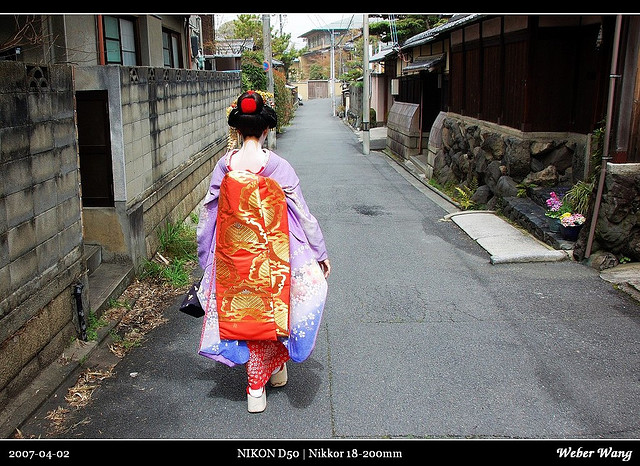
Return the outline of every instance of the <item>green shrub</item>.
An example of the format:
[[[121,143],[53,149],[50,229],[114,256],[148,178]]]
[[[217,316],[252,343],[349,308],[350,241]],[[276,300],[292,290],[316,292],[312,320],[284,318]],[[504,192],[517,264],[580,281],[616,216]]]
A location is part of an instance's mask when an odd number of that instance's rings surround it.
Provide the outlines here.
[[[175,287],[180,287],[188,285],[191,279],[191,272],[197,262],[197,241],[195,228],[184,223],[176,224],[169,222],[157,233],[160,244],[159,252],[161,257],[145,261],[142,266],[139,273],[141,278],[151,278],[161,280]]]

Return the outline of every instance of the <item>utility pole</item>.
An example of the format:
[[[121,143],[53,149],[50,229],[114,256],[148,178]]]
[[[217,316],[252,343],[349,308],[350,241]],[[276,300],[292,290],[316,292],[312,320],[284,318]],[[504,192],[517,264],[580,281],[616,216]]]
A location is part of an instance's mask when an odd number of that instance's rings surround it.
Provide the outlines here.
[[[362,130],[363,138],[363,154],[368,155],[370,150],[369,113],[370,104],[369,99],[369,78],[370,74],[369,67],[369,35],[368,14],[363,14],[363,37],[364,41],[363,60],[363,94],[362,98],[363,104]]]
[[[619,54],[620,38],[622,23],[622,19],[621,15],[617,15],[614,36],[614,44],[611,62],[608,102],[607,107],[605,133],[603,143],[603,153],[601,159],[601,163],[600,174],[596,196],[584,257],[590,258],[600,206],[605,180],[607,165],[608,161],[612,159],[609,152],[611,128],[615,93],[616,85],[615,80],[622,77],[617,72]]]
[[[262,14],[263,32],[263,37],[264,65],[267,75],[267,92],[271,93],[275,99],[273,73],[272,60],[271,35],[270,18],[269,14]],[[273,151],[276,147],[276,139],[275,128],[268,132],[268,148]]]
[[[335,99],[335,86],[334,82],[335,76],[335,41],[334,36],[335,38],[335,33],[332,28],[330,31],[331,50],[330,61],[330,65],[331,75],[329,84],[330,86],[330,93],[332,109],[332,116],[336,116]]]

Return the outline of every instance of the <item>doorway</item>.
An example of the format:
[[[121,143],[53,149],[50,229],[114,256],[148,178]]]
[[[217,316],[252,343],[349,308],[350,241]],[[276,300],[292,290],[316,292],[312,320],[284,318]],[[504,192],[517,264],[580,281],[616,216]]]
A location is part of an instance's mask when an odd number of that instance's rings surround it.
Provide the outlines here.
[[[114,207],[114,193],[108,104],[108,95],[106,90],[93,90],[91,91],[76,91],[77,122],[80,165],[80,173],[83,207]]]

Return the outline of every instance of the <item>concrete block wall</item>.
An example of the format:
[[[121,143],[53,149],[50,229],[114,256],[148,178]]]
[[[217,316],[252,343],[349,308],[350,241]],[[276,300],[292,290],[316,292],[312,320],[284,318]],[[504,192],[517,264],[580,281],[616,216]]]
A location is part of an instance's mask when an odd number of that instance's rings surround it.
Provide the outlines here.
[[[228,132],[226,109],[241,92],[240,73],[140,67],[133,68],[121,67],[122,130],[125,162],[126,208],[132,218],[143,220],[130,220],[132,232],[137,224],[145,230],[136,236],[144,236],[144,256],[150,259],[158,248],[157,232],[169,222],[180,222],[195,209],[206,193],[214,165],[226,151]]]
[[[181,222],[198,204],[205,194],[213,165],[226,151],[228,132],[226,109],[241,92],[240,71],[226,72],[161,68],[155,67],[98,66],[77,68],[75,74],[75,83],[77,91],[106,90],[108,97],[110,136],[115,206],[111,207],[83,209],[85,242],[103,245],[103,259],[107,261],[131,261],[136,268],[156,253],[158,230],[170,222]]]
[[[86,283],[86,269],[82,259],[83,247],[76,134],[74,117],[72,69],[63,65],[44,67],[13,62],[0,62],[0,411],[9,399],[25,387],[39,371],[53,362],[76,335],[77,314],[73,292],[75,284]]]
[[[121,79],[122,113],[127,199],[128,206],[145,197],[145,193],[183,164],[188,163],[193,155],[201,152],[213,143],[227,138],[226,109],[240,92],[240,74],[235,73],[142,67],[130,68],[123,67]]]
[[[74,294],[77,285],[83,285],[82,303],[87,303],[88,277],[84,251],[83,227],[91,216],[82,214],[74,93],[78,90],[107,89],[110,96],[111,138],[116,190],[116,206],[109,211],[121,224],[120,232],[131,241],[129,253],[136,247],[151,257],[157,249],[157,232],[169,221],[181,221],[198,206],[206,193],[214,165],[226,151],[228,131],[226,109],[241,92],[240,73],[136,67],[100,67],[72,68],[65,65],[43,67],[21,63],[0,61],[0,412],[44,369],[57,359],[78,334],[76,300]],[[104,225],[105,217],[98,212],[98,223]]]

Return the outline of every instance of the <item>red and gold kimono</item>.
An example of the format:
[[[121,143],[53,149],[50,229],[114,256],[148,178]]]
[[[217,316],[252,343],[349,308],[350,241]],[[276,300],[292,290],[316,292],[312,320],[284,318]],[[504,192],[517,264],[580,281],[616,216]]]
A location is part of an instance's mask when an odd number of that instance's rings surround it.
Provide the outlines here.
[[[220,189],[215,256],[216,270],[216,280],[215,287],[220,337],[227,340],[277,340],[277,336],[288,337],[289,329],[290,273],[287,207],[284,192],[278,183],[269,178],[243,171],[230,171],[224,176]]]
[[[198,292],[198,298],[205,312],[198,354],[228,365],[246,364],[250,385],[255,388],[265,384],[274,369],[290,359],[301,363],[310,355],[314,347],[323,312],[328,286],[318,262],[328,258],[325,242],[317,220],[310,212],[302,194],[296,173],[287,161],[270,150],[266,164],[258,174],[230,169],[231,152],[218,162],[213,173],[208,193],[205,197],[198,227],[198,257],[204,273]]]

